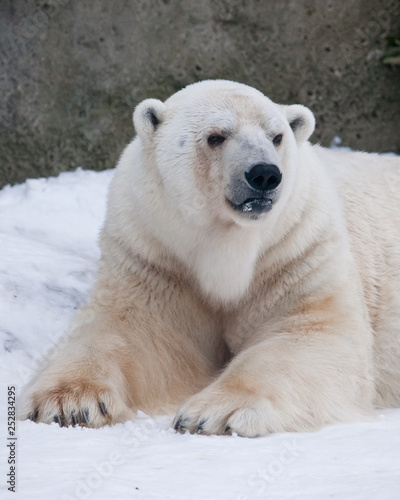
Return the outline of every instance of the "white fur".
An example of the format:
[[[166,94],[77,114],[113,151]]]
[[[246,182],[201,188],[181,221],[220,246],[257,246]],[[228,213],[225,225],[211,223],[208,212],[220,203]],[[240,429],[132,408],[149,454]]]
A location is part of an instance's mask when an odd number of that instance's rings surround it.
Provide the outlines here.
[[[108,211],[101,238],[102,258],[98,280],[89,301],[71,330],[71,335],[25,391],[22,414],[47,423],[60,413],[65,425],[72,423],[71,410],[82,416],[85,407],[93,417],[88,425],[98,426],[128,419],[137,408],[154,413],[179,408],[175,422],[177,428],[207,433],[235,432],[248,437],[279,431],[308,430],[329,423],[370,417],[374,406],[397,406],[400,402],[400,201],[392,180],[400,177],[400,159],[362,153],[337,153],[307,143],[316,123],[310,110],[301,106],[279,106],[251,87],[226,81],[208,81],[190,86],[163,102],[151,98],[138,106],[133,117],[138,136],[123,152],[110,189]],[[227,203],[235,179],[243,181],[246,168],[260,162],[276,164],[284,175],[279,196],[271,211],[255,219],[244,217]],[[224,134],[226,141],[214,149],[206,143],[210,134]],[[106,402],[109,412],[106,416],[99,411],[99,401]],[[282,133],[282,145],[274,145],[273,138]]]

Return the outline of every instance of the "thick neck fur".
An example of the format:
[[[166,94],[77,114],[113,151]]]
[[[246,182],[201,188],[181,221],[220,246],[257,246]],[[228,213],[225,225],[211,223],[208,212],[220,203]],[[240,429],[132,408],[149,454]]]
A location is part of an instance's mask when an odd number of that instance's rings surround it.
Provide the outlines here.
[[[282,200],[284,207],[274,209],[261,220],[242,227],[234,223],[217,223],[211,227],[204,225],[196,227],[182,217],[179,211],[170,206],[162,196],[147,188],[157,182],[148,170],[144,173],[124,163],[123,155],[110,191],[111,202],[109,207],[117,211],[106,221],[104,233],[110,235],[119,234],[119,241],[130,241],[129,254],[137,253],[168,272],[176,270],[176,259],[181,262],[195,280],[201,293],[212,303],[228,306],[238,302],[248,294],[256,272],[265,274],[267,266],[272,274],[311,245],[320,233],[320,227],[332,224],[331,213],[332,193],[323,187],[328,184],[315,178],[326,175],[322,169],[311,172],[306,157],[313,154],[311,146],[307,144],[302,157],[304,164],[299,166],[294,188],[286,200]],[[299,224],[303,230],[297,231],[296,246],[286,246],[283,256],[280,243]],[[268,248],[277,250],[268,253]],[[135,147],[134,143],[127,148]],[[118,192],[118,200],[114,194]]]

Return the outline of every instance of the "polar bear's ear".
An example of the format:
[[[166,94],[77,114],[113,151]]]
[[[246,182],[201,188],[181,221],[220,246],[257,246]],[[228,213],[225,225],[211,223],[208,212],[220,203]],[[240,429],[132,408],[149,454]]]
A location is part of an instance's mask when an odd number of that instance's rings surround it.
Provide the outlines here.
[[[297,141],[302,142],[307,141],[313,132],[315,128],[315,118],[313,114],[307,107],[300,105],[291,105],[289,106],[282,106],[283,112],[287,119]]]
[[[162,122],[165,114],[166,105],[162,101],[155,99],[147,99],[138,104],[133,115],[133,120],[136,132],[143,140],[148,140]]]

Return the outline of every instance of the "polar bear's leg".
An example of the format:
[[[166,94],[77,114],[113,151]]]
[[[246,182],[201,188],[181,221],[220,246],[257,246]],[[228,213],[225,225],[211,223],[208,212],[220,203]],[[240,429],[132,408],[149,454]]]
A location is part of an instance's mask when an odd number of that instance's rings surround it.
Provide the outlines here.
[[[189,308],[182,299],[183,307],[187,306],[185,311],[173,310],[174,304],[159,294],[152,296],[152,301],[147,303],[147,292],[139,286],[132,290],[120,291],[124,288],[120,282],[120,289],[111,289],[109,296],[103,292],[107,288],[103,282],[100,295],[95,291],[91,301],[80,311],[72,326],[72,333],[61,340],[45,365],[23,392],[20,403],[20,418],[49,423],[54,421],[62,425],[81,425],[95,427],[127,420],[132,417],[135,410],[140,409],[149,413],[173,411],[188,397],[208,385],[219,366],[216,356],[212,357],[211,352],[219,352],[211,340],[204,339],[203,345],[187,334],[187,330],[198,328],[202,331],[212,333],[212,322],[206,317],[195,319],[196,325],[190,324]],[[186,318],[186,327],[183,319],[181,327],[176,328],[180,317]],[[165,308],[159,306],[164,302]]]
[[[372,416],[373,391],[370,342],[368,329],[362,330],[362,325],[354,321],[344,322],[339,319],[338,324],[307,323],[301,316],[292,317],[292,330],[288,321],[284,321],[290,329],[271,336],[271,331],[261,340],[239,353],[215,382],[188,400],[177,413],[174,423],[176,429],[209,434],[219,434],[235,432],[240,435],[249,437],[266,435],[271,432],[312,430],[329,423],[350,421]]]

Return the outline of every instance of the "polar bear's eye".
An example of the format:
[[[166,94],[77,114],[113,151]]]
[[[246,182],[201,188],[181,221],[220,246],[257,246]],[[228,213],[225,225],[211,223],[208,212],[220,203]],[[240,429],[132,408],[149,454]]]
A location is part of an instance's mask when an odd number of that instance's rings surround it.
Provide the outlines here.
[[[219,134],[213,134],[209,136],[207,140],[209,146],[212,147],[222,144],[225,140],[226,138],[223,136]]]
[[[283,136],[281,135],[283,134],[280,134],[276,135],[273,139],[273,143],[275,146],[279,146],[281,144]]]

